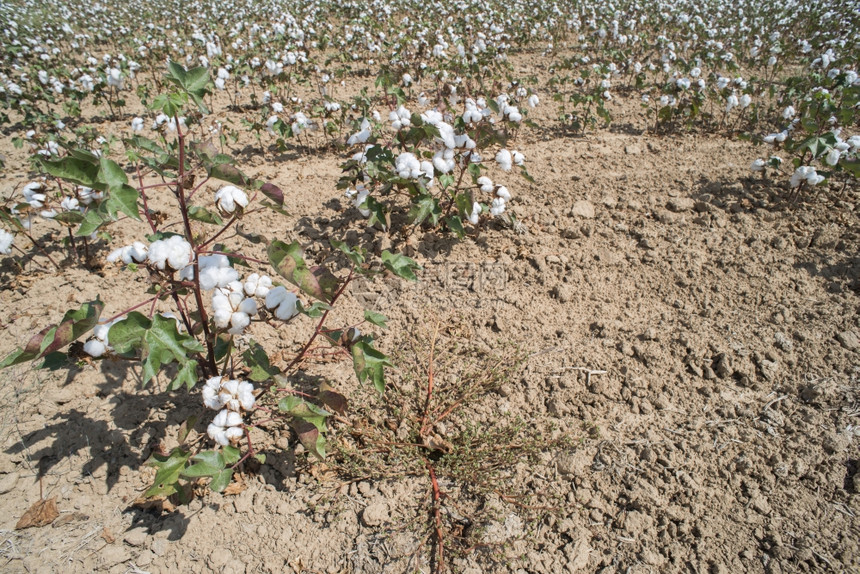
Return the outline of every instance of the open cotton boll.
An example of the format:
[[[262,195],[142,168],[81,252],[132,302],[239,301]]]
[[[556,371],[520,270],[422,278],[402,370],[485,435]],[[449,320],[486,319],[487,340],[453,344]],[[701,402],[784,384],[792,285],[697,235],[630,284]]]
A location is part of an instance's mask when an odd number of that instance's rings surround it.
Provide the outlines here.
[[[142,263],[147,260],[148,250],[146,245],[141,242],[134,242],[132,245],[119,248],[111,252],[107,257],[108,263],[115,263],[121,261],[126,264],[137,263]]]
[[[750,166],[750,170],[755,173],[756,172],[760,172],[764,171],[766,163],[764,160],[759,158],[759,159],[754,160]]]
[[[221,385],[223,377],[219,376],[215,376],[207,380],[202,390],[203,401],[205,406],[214,410],[219,410],[223,408],[227,397],[222,397],[221,392]]]
[[[524,166],[525,157],[522,153],[514,149],[511,153],[514,164],[518,166]]]
[[[468,216],[469,221],[473,226],[478,224],[480,214],[482,210],[480,204],[477,202],[473,202],[472,210]]]
[[[504,213],[506,206],[505,201],[502,197],[498,197],[494,199],[491,205],[490,210],[491,215],[498,216]]]
[[[143,130],[144,124],[144,120],[139,117],[134,117],[131,123],[131,127],[134,132],[139,132]]]
[[[215,194],[215,204],[222,213],[232,214],[238,207],[244,209],[249,203],[248,197],[244,191],[232,185],[221,187]]]
[[[44,206],[44,202],[47,198],[43,192],[45,188],[41,182],[30,182],[23,188],[22,192],[25,202],[29,203],[32,208],[40,208]]]
[[[94,358],[98,358],[104,355],[106,351],[106,345],[101,341],[97,339],[91,339],[84,343],[83,347],[83,351]]]
[[[243,431],[241,427],[243,421],[240,413],[224,409],[219,412],[208,426],[207,431],[208,436],[222,446],[226,446],[237,443],[243,435]]]
[[[454,159],[454,149],[446,149],[444,150],[439,150],[434,154],[433,161],[434,168],[440,173],[445,174],[453,171],[456,166],[456,163]]]
[[[347,145],[353,145],[361,143],[361,144],[366,143],[371,136],[372,132],[368,120],[364,118],[361,125],[360,131],[350,136],[347,141]]]
[[[444,121],[441,121],[435,125],[439,131],[439,136],[434,139],[444,144],[447,149],[454,149],[456,146],[456,142],[454,130],[452,126]]]
[[[9,254],[14,240],[14,235],[5,230],[0,229],[0,254]]]
[[[510,201],[512,198],[510,193],[508,189],[504,186],[500,186],[496,191],[496,195],[506,201]]]
[[[497,163],[498,163],[502,170],[506,171],[510,171],[512,167],[512,160],[513,162],[512,154],[506,149],[502,149],[496,154],[495,159]]]
[[[168,238],[154,242],[150,245],[147,258],[150,263],[156,266],[159,270],[164,270],[168,267],[173,270],[179,270],[183,268],[192,261],[192,249],[190,243],[180,236],[172,236]]]
[[[494,184],[490,178],[485,176],[482,176],[477,179],[477,183],[480,187],[481,191],[487,193],[491,193],[495,188]]]
[[[287,320],[294,316],[298,313],[297,306],[298,297],[283,286],[277,286],[270,290],[266,297],[265,302],[266,308],[272,311],[275,317],[281,320]]]
[[[243,286],[245,293],[249,296],[264,297],[268,294],[272,287],[272,279],[266,275],[260,275],[257,273],[253,273],[248,276]]]
[[[531,108],[535,108],[539,103],[539,99],[537,95],[535,94],[531,94],[528,98],[528,103]]]

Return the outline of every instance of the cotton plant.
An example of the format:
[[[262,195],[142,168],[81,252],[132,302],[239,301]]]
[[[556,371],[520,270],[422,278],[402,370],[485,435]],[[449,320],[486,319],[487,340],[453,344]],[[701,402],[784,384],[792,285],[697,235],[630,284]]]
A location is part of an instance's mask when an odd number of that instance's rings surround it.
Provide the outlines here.
[[[482,218],[501,217],[509,222],[513,220],[508,208],[513,198],[507,187],[493,185],[487,173],[518,171],[528,179],[524,154],[505,145],[524,121],[524,113],[514,99],[521,98],[526,102],[533,92],[515,89],[513,96],[504,92],[492,98],[476,97],[458,98],[455,86],[450,86],[447,106],[432,105],[421,111],[410,111],[406,99],[400,99],[389,114],[387,122],[376,122],[365,116],[355,119],[356,130],[346,138],[347,145],[361,148],[343,165],[345,173],[339,184],[360,214],[374,223],[387,228],[394,200],[385,198],[399,192],[410,197],[409,215],[415,225],[442,226],[460,236],[466,234],[465,223],[479,228]],[[450,107],[453,100],[459,103],[456,111]],[[531,103],[537,106],[538,98],[532,98]]]
[[[129,360],[141,362],[140,380],[170,391],[191,390],[203,381],[202,404],[217,412],[206,423],[207,442],[188,450],[176,448],[164,459],[155,454],[150,465],[183,469],[167,478],[159,476],[146,496],[171,495],[181,491],[183,481],[208,478],[211,489],[223,490],[243,461],[259,456],[247,430],[260,424],[259,409],[265,409],[267,418],[280,417],[293,426],[309,452],[324,458],[327,408],[340,408],[346,400],[331,388],[314,395],[295,390],[290,378],[309,355],[321,351],[320,343],[326,341],[333,354],[351,362],[359,381],[371,383],[381,394],[385,389],[384,368],[392,364],[374,345],[374,334],[361,334],[361,324],[385,326],[385,317],[368,311],[363,320],[335,330],[330,327],[347,287],[359,275],[373,276],[385,270],[412,280],[418,267],[410,258],[384,251],[378,266],[368,261],[364,252],[333,240],[331,245],[341,257],[337,272],[305,260],[302,246],[296,241],[269,240],[264,260],[242,254],[249,245],[225,245],[218,240],[242,241],[228,232],[240,219],[264,208],[283,214],[284,192],[273,184],[247,177],[209,142],[192,142],[193,134],[180,119],[202,111],[209,83],[207,70],[189,70],[171,62],[167,76],[175,90],[166,97],[153,100],[152,108],[164,147],[148,139],[133,121],[134,137],[126,141],[132,164],[125,169],[112,160],[75,149],[58,158],[40,163],[50,177],[25,184],[18,193],[18,213],[3,209],[4,222],[16,222],[32,212],[69,227],[70,237],[93,237],[123,214],[141,234],[100,254],[119,278],[138,276],[128,285],[141,288],[140,300],[104,320],[101,315],[107,304],[97,298],[67,312],[55,329],[41,330],[27,346],[0,360],[0,368],[30,361],[56,365],[64,360],[109,361]],[[287,322],[307,333],[307,342],[295,350],[293,361],[277,366],[253,336],[281,328]],[[434,177],[432,161],[403,157],[403,175],[421,182]],[[173,203],[181,224],[177,228],[155,217],[148,205],[157,200]],[[0,229],[0,254],[16,249],[14,234]],[[147,169],[163,175],[155,184],[129,178],[128,173],[141,174]],[[318,430],[310,435],[304,425],[310,422]],[[242,368],[248,377],[233,376]],[[297,112],[292,119],[304,122]]]

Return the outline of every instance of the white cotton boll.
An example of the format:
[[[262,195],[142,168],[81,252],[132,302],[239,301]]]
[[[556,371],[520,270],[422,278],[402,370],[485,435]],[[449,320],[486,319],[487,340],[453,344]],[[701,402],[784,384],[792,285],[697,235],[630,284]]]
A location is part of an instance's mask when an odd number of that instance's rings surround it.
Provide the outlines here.
[[[46,197],[44,193],[44,185],[39,182],[30,182],[23,188],[22,192],[25,202],[29,203],[32,208],[43,208]]]
[[[277,286],[271,290],[266,297],[265,306],[272,311],[276,318],[286,320],[294,316],[298,313],[296,304],[298,300],[295,294],[287,290],[282,286]]]
[[[782,115],[783,119],[788,120],[794,117],[796,114],[795,108],[793,106],[789,105],[783,110]]]
[[[238,280],[239,276],[238,272],[234,269],[230,267],[213,267],[204,268],[199,270],[200,287],[205,291],[211,290],[216,288],[223,287],[234,281]],[[189,266],[192,270],[193,275],[193,266]]]
[[[253,296],[260,297],[266,297],[272,286],[272,282],[271,278],[265,275],[262,276],[257,273],[253,273],[248,276],[243,286],[245,292],[249,297]]]
[[[181,236],[172,236],[166,239],[156,241],[151,244],[148,251],[147,258],[151,264],[155,265],[158,269],[164,270],[168,267],[174,270],[180,270],[191,262],[192,258],[192,249],[190,244]]]
[[[202,394],[205,406],[214,410],[219,410],[223,408],[225,402],[220,394],[221,389],[222,377],[220,376],[216,376],[207,380],[203,389]]]
[[[362,216],[366,218],[370,217],[371,213],[370,209],[363,207],[370,193],[371,192],[362,185],[360,183],[355,191],[354,205],[359,211]]]
[[[241,334],[250,323],[250,318],[248,314],[238,311],[231,315],[230,323],[231,327],[228,331],[228,333],[236,335]]]
[[[490,178],[485,176],[482,176],[477,179],[477,183],[480,187],[481,191],[486,193],[490,193],[494,190],[495,186]]]
[[[467,134],[460,134],[455,136],[455,140],[456,148],[460,149],[473,150],[476,146],[476,142],[470,138]]]
[[[242,417],[240,413],[235,411],[227,411],[226,421],[225,426],[230,427],[237,427],[241,426],[243,422]]]
[[[237,395],[241,408],[247,411],[253,410],[255,406],[255,397],[253,393],[254,389],[252,384],[246,381],[245,382],[241,382],[237,391]]]
[[[248,315],[255,315],[257,312],[257,303],[254,299],[246,298],[241,302],[237,308],[238,311],[244,313]]]
[[[750,166],[750,170],[753,172],[760,172],[764,171],[766,163],[763,159],[755,159]]]
[[[504,213],[506,206],[505,201],[502,197],[498,197],[494,199],[491,205],[490,210],[491,215],[498,216]]]
[[[132,120],[131,127],[134,132],[141,132],[144,126],[144,121],[141,117],[136,117]]]
[[[750,95],[748,94],[743,94],[739,100],[739,108],[744,109],[750,105],[752,99]]]
[[[496,195],[500,198],[504,199],[506,202],[512,199],[511,195],[508,189],[504,186],[500,186],[496,191]]]
[[[52,219],[57,216],[57,211],[53,209],[49,209],[51,210],[44,210],[40,212],[40,216],[46,219]]]
[[[469,222],[473,225],[477,225],[479,221],[479,217],[482,210],[481,206],[478,202],[474,202],[472,208],[471,212],[468,216]]]
[[[510,171],[512,167],[512,154],[506,149],[502,149],[496,154],[495,159],[497,163],[498,163],[502,170],[506,171]]]
[[[79,201],[75,198],[66,196],[61,202],[61,209],[65,211],[75,211],[79,209]]]
[[[212,295],[213,320],[216,328],[226,328],[230,321],[233,310],[228,297],[219,291]]]
[[[421,116],[422,120],[427,124],[436,125],[443,121],[443,117],[442,113],[434,109],[430,109],[422,113]]]
[[[523,154],[515,150],[511,152],[513,160],[513,163],[518,166],[522,166],[524,165],[525,157]]]
[[[217,426],[214,422],[209,424],[207,428],[207,432],[208,436],[218,444],[222,446],[228,446],[230,443],[230,441],[226,434],[226,429],[218,425]]]
[[[527,102],[531,108],[535,108],[539,103],[539,99],[537,95],[535,94],[531,94],[528,98]]]
[[[106,350],[105,344],[101,341],[97,339],[91,339],[85,343],[83,347],[83,351],[89,355],[95,358],[100,357],[105,354]]]
[[[454,130],[452,126],[446,122],[440,121],[436,126],[439,131],[439,135],[436,139],[440,141],[449,149],[454,149],[456,147],[456,142]]]
[[[451,172],[456,166],[453,156],[453,150],[447,149],[443,151],[442,150],[435,152],[433,159],[433,163],[435,170],[443,174]]]
[[[246,192],[232,185],[221,187],[215,194],[215,200],[217,208],[224,213],[230,214],[234,212],[237,207],[242,208],[246,208],[249,202]]]
[[[841,154],[840,150],[836,149],[831,149],[828,153],[825,159],[826,163],[831,166],[835,166],[838,162],[840,158]]]
[[[732,111],[731,110],[739,105],[739,100],[735,94],[731,94],[726,101],[726,107],[725,109],[727,113]]]
[[[238,427],[230,427],[225,430],[225,435],[227,439],[230,443],[234,445],[238,443],[244,435],[244,431]]]
[[[434,178],[434,168],[432,162],[427,160],[423,160],[420,164],[421,171],[426,178],[430,180],[429,186],[432,186]]]
[[[14,240],[14,235],[5,230],[0,229],[0,254],[9,254]]]

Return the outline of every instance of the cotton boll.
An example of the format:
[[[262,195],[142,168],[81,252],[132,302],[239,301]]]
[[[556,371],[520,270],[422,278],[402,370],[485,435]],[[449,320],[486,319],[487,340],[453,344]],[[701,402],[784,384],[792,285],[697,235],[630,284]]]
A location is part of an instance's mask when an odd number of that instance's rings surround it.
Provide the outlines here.
[[[227,214],[232,214],[238,208],[242,209],[248,206],[249,201],[245,192],[235,186],[229,185],[221,188],[215,194],[215,199],[216,205],[221,212]]]
[[[531,94],[528,98],[528,103],[531,108],[535,108],[538,104],[539,103],[539,99],[537,95],[535,94]]]
[[[760,172],[764,171],[766,163],[763,159],[755,159],[750,166],[750,170],[753,172]]]
[[[230,321],[231,328],[227,332],[234,335],[241,334],[250,323],[250,318],[248,314],[239,311],[232,313]]]
[[[192,249],[190,244],[181,236],[172,236],[166,239],[156,241],[151,244],[147,255],[148,261],[159,269],[164,270],[168,267],[173,270],[180,270],[190,263],[192,259]]]
[[[14,235],[5,230],[0,229],[0,254],[10,254],[14,239]]]
[[[512,154],[506,149],[502,149],[496,154],[495,159],[497,163],[498,163],[502,170],[506,171],[510,171],[512,166]]]
[[[482,210],[481,206],[478,202],[474,202],[472,208],[471,212],[468,216],[469,222],[473,225],[477,225],[479,221],[479,217]]]
[[[511,152],[514,164],[518,166],[524,166],[525,156],[520,152],[515,150]]]
[[[838,162],[840,158],[841,154],[840,150],[834,148],[830,150],[825,158],[826,163],[831,166],[835,166]]]
[[[216,376],[207,380],[202,391],[205,406],[214,410],[220,410],[224,405],[224,401],[220,394],[222,379],[224,377]]]
[[[490,193],[494,190],[495,186],[490,178],[485,176],[482,176],[477,179],[477,183],[480,187],[481,191],[486,193]]]
[[[506,206],[505,201],[502,197],[498,197],[494,199],[491,205],[490,210],[491,215],[498,216],[504,213]]]
[[[496,195],[506,201],[510,201],[512,198],[510,193],[508,189],[504,186],[500,186],[496,191]]]
[[[44,193],[42,193],[45,189],[44,185],[40,182],[30,182],[23,188],[22,192],[25,202],[29,203],[32,208],[43,208],[46,197]]]
[[[297,304],[298,299],[295,294],[287,290],[282,286],[277,286],[270,290],[265,301],[265,306],[272,311],[276,318],[283,320],[287,320],[294,316],[298,313]]]
[[[134,132],[141,132],[144,126],[144,121],[141,117],[136,117],[132,120],[131,127]]]
[[[106,345],[101,341],[97,339],[91,339],[84,343],[83,348],[84,352],[93,357],[96,358],[100,357],[104,355],[106,351]]]
[[[253,274],[249,275],[243,286],[245,293],[249,296],[266,297],[272,287],[272,282],[271,278],[265,275],[261,276],[254,272]]]

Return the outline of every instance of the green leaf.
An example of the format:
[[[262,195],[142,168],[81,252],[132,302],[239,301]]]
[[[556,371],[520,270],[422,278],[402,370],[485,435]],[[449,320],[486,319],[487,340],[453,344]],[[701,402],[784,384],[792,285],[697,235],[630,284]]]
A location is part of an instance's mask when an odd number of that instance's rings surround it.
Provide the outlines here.
[[[436,225],[441,217],[442,210],[438,200],[433,196],[424,194],[419,196],[415,199],[409,213],[410,217],[415,224],[420,224],[429,218],[432,225]]]
[[[67,311],[59,324],[44,329],[32,337],[24,349],[18,349],[6,357],[0,364],[0,368],[6,367],[44,357],[73,342],[92,329],[97,323],[105,304],[98,299],[94,301],[83,303],[79,309],[72,311]]]
[[[422,267],[412,259],[400,254],[394,254],[385,249],[380,256],[384,267],[400,277],[415,282],[417,278],[413,270],[418,269]]]
[[[199,206],[190,206],[188,209],[188,215],[190,219],[210,224],[219,225],[223,225],[223,220],[218,214],[203,207]]]
[[[122,186],[128,183],[128,178],[120,166],[115,162],[109,159],[102,157],[100,160],[100,167],[97,177],[99,181],[105,183],[111,188]]]
[[[146,316],[136,311],[132,311],[122,320],[112,325],[108,334],[108,342],[114,350],[115,353],[126,358],[133,357],[142,346],[142,340],[146,330],[150,328],[151,322]]]
[[[232,479],[233,469],[231,468],[226,468],[213,477],[209,485],[210,489],[216,492],[222,492],[230,483]]]
[[[301,301],[297,301],[296,305],[298,312],[303,314],[311,318],[318,318],[322,316],[324,312],[333,308],[329,305],[321,302],[315,302],[309,307],[304,307]]]
[[[191,457],[197,463],[187,467],[181,472],[182,476],[193,478],[204,476],[213,476],[223,470],[225,465],[221,454],[214,451],[205,451]]]
[[[142,384],[145,385],[156,376],[163,364],[168,364],[175,361],[180,364],[180,369],[171,386],[177,386],[184,382],[189,388],[196,384],[196,362],[188,357],[188,353],[202,353],[206,349],[193,336],[178,333],[176,322],[173,318],[155,315],[147,328],[143,330],[140,342],[141,358],[143,362]]]
[[[210,178],[217,179],[228,182],[241,187],[247,187],[252,185],[253,181],[247,177],[237,168],[228,164],[214,164],[209,167],[207,171]]]
[[[325,420],[331,413],[294,395],[289,395],[278,401],[278,408],[283,412],[287,413],[293,417],[292,425],[303,445],[322,460],[325,456],[326,443],[323,433],[327,430]]]
[[[200,66],[187,71],[186,74],[184,87],[190,92],[199,92],[206,89],[209,79],[209,74],[207,68]]]
[[[465,230],[463,226],[462,219],[456,215],[446,217],[445,221],[448,226],[458,237],[462,239],[465,235]]]
[[[302,256],[302,249],[296,240],[289,244],[275,240],[268,246],[267,251],[270,262],[279,274],[307,294],[330,304],[340,283],[338,279],[329,271],[322,267],[308,268]]]
[[[43,170],[50,175],[76,184],[101,190],[105,190],[107,186],[99,182],[97,178],[99,171],[99,167],[87,161],[69,156],[59,160],[53,161],[40,160],[40,164]]]
[[[186,388],[190,390],[192,388],[196,385],[198,377],[197,370],[198,363],[194,360],[188,360],[190,361],[183,362],[175,377],[168,385],[168,390],[176,390],[184,384]]]
[[[84,215],[79,211],[68,211],[57,213],[53,219],[58,222],[72,226],[84,221]]]
[[[372,342],[368,337],[363,337],[352,345],[353,366],[360,383],[364,383],[369,378],[377,391],[381,394],[385,391],[384,368],[393,366],[388,357],[373,347]]]
[[[237,463],[240,459],[240,453],[239,449],[233,446],[225,446],[222,450],[222,455],[226,466],[227,465],[233,465]]]
[[[386,321],[388,320],[386,316],[380,313],[368,310],[364,310],[364,317],[365,321],[375,325],[383,328],[387,328]]]
[[[111,187],[106,203],[106,207],[110,215],[115,218],[117,211],[124,213],[136,220],[141,220],[138,207],[138,203],[139,193],[137,189],[126,184],[116,187]]]
[[[167,456],[155,454],[147,461],[147,465],[157,468],[157,471],[153,486],[148,489],[144,494],[145,497],[161,496],[169,496],[178,492],[176,485],[187,462],[192,454],[177,447]]]
[[[248,376],[250,380],[258,383],[267,381],[275,375],[280,374],[280,370],[270,364],[270,360],[264,348],[252,339],[248,349],[244,351],[242,355],[245,364],[251,371]]]

